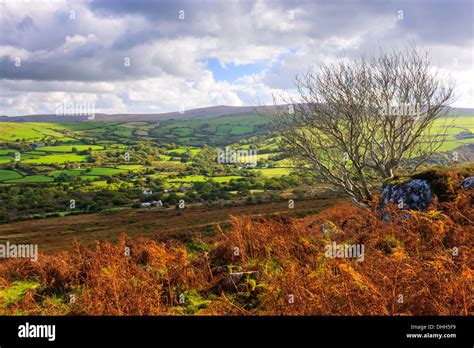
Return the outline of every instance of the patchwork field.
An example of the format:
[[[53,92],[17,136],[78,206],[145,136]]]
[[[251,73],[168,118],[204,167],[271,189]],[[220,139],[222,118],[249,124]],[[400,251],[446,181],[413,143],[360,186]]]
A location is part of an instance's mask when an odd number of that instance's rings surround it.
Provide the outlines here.
[[[292,173],[290,161],[282,156],[275,135],[270,129],[271,118],[254,114],[247,114],[188,120],[174,120],[147,122],[64,122],[58,123],[44,122],[0,122],[0,194],[6,208],[0,209],[0,222],[68,214],[67,208],[71,195],[77,200],[79,212],[92,212],[137,207],[150,201],[160,199],[168,206],[174,206],[180,198],[192,204],[207,201],[226,201],[245,200],[262,203],[273,200],[282,199],[284,190],[309,184],[306,180]],[[451,158],[454,150],[460,149],[461,160],[469,159],[474,152],[470,147],[474,142],[474,115],[464,115],[439,120],[431,130],[431,134],[442,131],[445,124],[451,126],[444,136],[446,141],[439,150],[442,158]],[[256,151],[257,167],[248,167],[241,163],[218,164],[215,159],[217,151],[225,148]],[[20,187],[25,188],[24,197],[14,202],[8,201],[15,189]],[[154,193],[151,198],[142,193],[148,190]]]

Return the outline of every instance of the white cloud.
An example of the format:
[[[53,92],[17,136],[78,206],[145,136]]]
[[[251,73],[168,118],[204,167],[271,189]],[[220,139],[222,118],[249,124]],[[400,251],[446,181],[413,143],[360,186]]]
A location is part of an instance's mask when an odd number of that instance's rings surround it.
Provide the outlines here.
[[[259,101],[271,102],[271,95],[293,87],[294,77],[312,65],[366,53],[370,55],[381,46],[403,45],[409,40],[417,40],[432,52],[433,63],[453,77],[457,82],[459,96],[456,106],[474,107],[472,33],[458,32],[459,23],[472,22],[472,15],[458,4],[440,2],[440,6],[420,5],[410,1],[379,3],[361,1],[345,3],[309,1],[259,1],[253,2],[204,2],[197,4],[187,1],[155,3],[111,2],[88,3],[75,1],[36,3],[9,2],[0,4],[2,12],[2,30],[0,37],[1,114],[49,113],[53,104],[67,100],[95,101],[99,112],[162,112],[176,110],[180,105],[189,108],[220,104],[242,105]],[[203,62],[210,58],[217,59],[223,66],[231,66],[236,60],[241,65],[260,63],[262,71],[226,81],[217,81]],[[442,35],[435,21],[424,18],[427,12],[434,18],[442,17],[444,21]],[[186,8],[186,19],[180,21],[176,15],[181,8]],[[21,68],[14,67],[13,60],[19,56],[22,61]],[[398,20],[397,15],[400,8],[404,9],[404,20]]]

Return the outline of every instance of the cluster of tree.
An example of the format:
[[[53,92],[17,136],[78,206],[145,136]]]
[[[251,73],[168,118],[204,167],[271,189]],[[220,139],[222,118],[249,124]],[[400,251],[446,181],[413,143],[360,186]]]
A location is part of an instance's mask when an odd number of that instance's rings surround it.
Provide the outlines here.
[[[43,216],[52,213],[67,212],[72,213],[91,212],[95,212],[114,207],[130,205],[139,197],[140,191],[136,189],[127,189],[91,191],[81,191],[72,189],[68,186],[29,184],[30,185],[12,186],[0,186],[0,222],[5,223],[11,221],[30,218],[36,215]]]
[[[167,150],[165,148],[159,147],[150,142],[139,142],[139,143],[129,146],[125,149],[111,149],[109,148],[103,151],[97,151],[92,154],[92,160],[96,165],[126,163],[126,162],[148,166],[152,166],[154,162],[162,160],[161,156],[165,154]]]

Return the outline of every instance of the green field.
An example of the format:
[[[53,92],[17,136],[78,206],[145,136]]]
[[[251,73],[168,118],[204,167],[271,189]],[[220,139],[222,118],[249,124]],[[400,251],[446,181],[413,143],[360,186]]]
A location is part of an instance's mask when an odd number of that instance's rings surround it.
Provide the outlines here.
[[[262,116],[257,114],[246,114],[244,115],[220,116],[221,117],[199,119],[183,121],[176,120],[164,121],[158,126],[152,129],[147,129],[149,136],[168,139],[179,144],[204,143],[213,142],[224,144],[229,143],[234,139],[238,137],[261,132],[268,130],[268,124],[271,118]]]
[[[7,183],[46,183],[53,182],[54,178],[48,176],[42,175],[31,175],[33,176],[29,176],[18,179],[14,179],[5,181]]]
[[[13,159],[13,157],[11,156],[0,156],[0,164],[7,163],[11,162]]]
[[[201,175],[193,175],[191,176],[186,176],[182,178],[178,178],[170,179],[166,180],[170,183],[183,183],[202,182],[207,181],[207,179],[205,176]]]
[[[145,166],[141,165],[118,165],[117,167],[118,169],[129,170],[136,171],[141,170],[146,168]]]
[[[258,143],[239,142],[252,136],[267,132],[270,118],[253,114],[247,114],[188,120],[171,120],[156,122],[85,122],[43,123],[27,122],[23,123],[9,122],[1,122],[0,140],[11,145],[0,148],[0,166],[13,163],[15,153],[20,151],[21,157],[20,163],[42,169],[32,173],[0,169],[0,181],[6,183],[50,182],[63,173],[68,178],[78,177],[87,180],[113,176],[117,174],[131,172],[137,175],[151,169],[159,169],[158,173],[147,173],[149,177],[156,179],[178,174],[194,164],[194,158],[200,154],[203,146],[212,143],[220,148],[230,146],[235,149],[245,149],[258,148],[257,159],[273,162],[270,168],[244,169],[253,172],[258,172],[269,178],[276,178],[290,174],[290,162],[286,159],[272,160],[278,153],[277,139],[271,136]],[[452,151],[463,145],[474,143],[474,139],[467,136],[468,132],[474,132],[474,118],[471,114],[437,120],[430,132],[434,133],[443,130],[442,126],[446,124],[451,126],[446,133],[446,142],[440,147],[439,152]],[[125,151],[133,151],[133,145],[155,141],[156,148],[161,149],[160,144],[174,144],[163,149],[158,153],[130,163],[119,161]],[[208,180],[210,176],[193,174],[179,178],[167,179],[170,184],[200,182]],[[237,173],[227,173],[229,175],[211,176],[215,182],[223,183],[242,177]],[[76,154],[76,152],[92,150],[91,156]],[[108,151],[117,151],[110,157],[100,157]],[[26,152],[23,147],[16,149],[17,145],[31,145],[30,149]],[[78,166],[86,164],[92,168],[88,171]],[[96,164],[92,163],[96,156],[102,159]],[[461,131],[465,133],[464,137],[460,136]]]
[[[88,162],[88,156],[84,155],[79,155],[71,153],[61,154],[47,155],[35,158],[28,158],[21,161],[28,164],[63,164],[67,162]]]
[[[84,171],[85,170],[76,169],[74,170],[60,170],[54,171],[47,175],[54,177],[57,177],[62,174],[64,174],[71,177],[74,177],[83,175]]]
[[[64,135],[58,131],[66,129],[63,125],[59,124],[49,123],[39,123],[27,122],[23,123],[11,122],[3,122],[0,124],[1,128],[1,132],[0,139],[13,141],[17,139],[24,139],[28,141],[32,141],[39,140],[45,137],[49,137],[64,138]]]
[[[200,152],[201,151],[199,148],[189,147],[182,147],[178,148],[172,149],[168,151],[168,155],[170,153],[175,153],[182,154],[188,151],[193,155],[194,155]]]
[[[108,167],[95,167],[97,168],[92,168],[92,170],[91,171],[86,173],[87,175],[98,176],[110,176],[125,172],[127,171],[125,169],[121,169]]]
[[[46,146],[37,148],[37,151],[48,152],[68,153],[72,153],[74,148],[78,151],[89,150],[87,149],[96,150],[102,150],[104,146],[92,145],[85,145],[75,144],[73,145],[51,146]]]
[[[0,122],[0,224],[17,219],[26,219],[69,214],[64,208],[72,197],[77,201],[79,210],[84,213],[143,207],[141,203],[160,198],[167,208],[175,205],[178,199],[183,199],[190,204],[206,204],[212,202],[229,204],[224,201],[260,203],[265,201],[274,202],[286,198],[296,189],[304,190],[311,184],[304,175],[290,175],[292,170],[290,159],[283,158],[276,135],[269,130],[269,119],[258,115],[235,115],[189,120],[171,120],[156,122],[104,122],[24,123]],[[446,141],[440,149],[440,160],[452,158],[450,151],[474,143],[472,116],[446,118],[447,123],[455,124],[443,136]],[[257,167],[246,167],[239,163],[220,163],[216,160],[217,150],[227,148],[238,150],[256,149]],[[431,134],[442,131],[442,122],[438,121],[431,130]],[[469,148],[459,155],[469,157]],[[143,192],[149,189],[153,191],[153,197]],[[15,153],[20,153],[20,160],[15,162]]]
[[[23,176],[16,171],[10,170],[0,170],[0,181],[2,181],[14,179],[21,179]]]
[[[469,139],[451,140],[445,141],[438,150],[438,152],[443,152],[452,151],[460,147],[461,146],[468,144],[474,144],[474,138],[467,138]]]
[[[0,149],[0,156],[2,156],[7,155],[11,153],[14,153],[18,150],[12,149]]]
[[[261,173],[263,175],[267,177],[279,177],[284,175],[288,175],[291,171],[291,169],[289,168],[265,168],[263,169],[253,169],[253,171],[257,171]]]

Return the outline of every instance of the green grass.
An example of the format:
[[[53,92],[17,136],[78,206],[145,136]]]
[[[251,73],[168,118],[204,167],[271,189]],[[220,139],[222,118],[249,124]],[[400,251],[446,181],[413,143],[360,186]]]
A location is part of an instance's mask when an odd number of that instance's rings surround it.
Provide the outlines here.
[[[127,137],[131,137],[132,135],[132,129],[130,128],[122,127],[118,127],[113,133],[120,136]]]
[[[283,160],[275,161],[274,164],[275,166],[280,167],[290,167],[291,165],[291,163],[289,159],[281,159]]]
[[[173,153],[182,154],[188,151],[190,151],[190,153],[194,155],[200,152],[202,150],[198,148],[188,147],[180,147],[178,148],[172,149],[168,151],[168,154]]]
[[[288,175],[290,173],[290,169],[288,168],[265,168],[263,169],[253,169],[253,171],[257,171],[261,172],[264,176],[269,177],[279,177],[284,175]]]
[[[56,164],[54,163],[62,164],[68,162],[87,162],[89,157],[85,155],[69,154],[53,154],[51,155],[46,155],[41,157],[35,158],[29,158],[24,160],[22,159],[23,162],[29,164]]]
[[[23,298],[25,294],[28,290],[32,290],[36,288],[41,284],[35,281],[17,281],[8,287],[0,288],[0,297],[1,305],[5,308],[19,301]]]
[[[93,181],[103,179],[103,176],[95,175],[81,175],[80,178],[81,180],[88,181]]]
[[[14,149],[0,149],[0,156],[8,155],[10,153],[14,153],[18,151]]]
[[[95,181],[91,183],[91,188],[95,189],[96,188],[104,188],[108,186],[107,182],[106,180],[103,180],[99,181]]]
[[[161,160],[162,161],[171,161],[171,156],[165,155],[161,155],[159,156]]]
[[[430,130],[431,133],[438,133],[442,132],[449,134],[457,134],[464,131],[469,131],[474,133],[474,116],[465,115],[463,116],[459,116],[443,118],[439,119],[434,122],[432,127]],[[445,132],[444,127],[449,126],[449,129]]]
[[[53,182],[54,178],[49,176],[43,175],[31,175],[33,176],[29,176],[18,179],[14,179],[5,181],[5,183],[44,183]]]
[[[81,177],[82,180],[92,180],[106,176],[111,176],[128,171],[133,169],[105,167],[97,167],[92,169],[88,172],[84,169],[60,170],[54,171],[48,174],[48,176],[53,178],[57,177],[61,174],[65,174],[71,177]],[[144,166],[137,166],[131,165],[131,167],[136,167],[141,168]],[[126,165],[119,167],[128,167]]]
[[[251,133],[254,131],[254,127],[252,126],[245,126],[236,125],[238,126],[233,126],[229,133],[232,135],[242,135]]]
[[[208,178],[202,175],[193,175],[189,176],[187,176],[180,178],[178,178],[168,179],[169,184],[170,183],[178,183],[176,182],[183,183],[202,182],[207,181]]]
[[[158,177],[180,173],[184,166],[178,157],[188,151],[195,155],[201,151],[201,146],[206,143],[216,147],[227,142],[234,148],[246,149],[250,148],[250,144],[240,145],[239,139],[248,138],[272,119],[258,115],[233,115],[213,118],[186,120],[174,120],[160,121],[159,125],[154,122],[131,122],[127,123],[111,122],[24,123],[6,122],[0,123],[0,141],[9,142],[25,139],[27,143],[44,142],[45,138],[61,140],[61,145],[40,147],[31,151],[21,153],[21,163],[35,166],[39,173],[50,172],[46,174],[23,177],[21,172],[12,170],[0,170],[0,182],[6,183],[49,182],[62,173],[72,177],[81,177],[84,181],[97,180],[128,171],[139,171],[148,167],[136,164],[107,167],[107,164],[94,168],[88,173],[85,169],[69,170],[55,170],[51,165],[56,164],[88,162],[90,157],[71,153],[74,146],[79,152],[90,148],[94,151],[104,150],[104,143],[110,149],[114,148],[123,149],[140,140],[140,135],[149,134],[159,141],[175,144],[173,149],[167,150],[167,154],[156,157],[154,164],[169,168],[168,174],[154,174],[150,177]],[[474,143],[474,138],[461,139],[455,136],[461,132],[474,131],[474,116],[462,116],[445,118],[435,122],[431,134],[441,129],[444,122],[454,125],[439,152],[451,151],[463,145]],[[223,183],[242,177],[238,175],[209,178],[201,175],[193,175],[180,178],[170,179],[169,184],[176,185],[182,183],[202,182],[210,179]],[[255,169],[267,177],[279,177],[290,173],[289,161],[284,159],[276,162],[277,168]],[[258,161],[278,153],[278,146],[274,143],[275,137],[253,145],[259,145]],[[0,164],[12,162],[14,157],[8,154],[18,152],[9,144],[0,150]],[[81,145],[79,138],[88,136],[100,145]],[[107,186],[105,180],[91,182],[95,188]],[[169,153],[176,153],[180,155],[172,158]],[[264,150],[272,152],[263,154]],[[21,140],[19,144],[26,145]],[[68,139],[71,143],[65,143]]]
[[[55,177],[59,176],[61,174],[65,174],[71,177],[74,177],[84,175],[84,170],[80,169],[76,169],[74,170],[59,170],[49,173],[48,176]]]
[[[36,156],[36,157],[39,156],[44,156],[45,154],[46,153],[42,151],[38,151],[34,150],[36,151],[29,151],[22,154],[25,155],[30,155],[29,159],[30,158],[32,158]]]
[[[259,146],[259,150],[262,151],[266,150],[271,152],[275,152],[279,150],[277,143],[266,143],[268,144],[263,144]],[[274,141],[275,138],[271,138],[273,139],[269,139],[269,141]]]
[[[454,150],[459,147],[468,144],[474,144],[474,138],[467,138],[469,139],[451,140],[445,141],[438,150],[438,152],[445,152]]]
[[[174,128],[172,129],[172,133],[179,136],[188,136],[192,134],[193,134],[193,129],[188,127],[177,127],[179,128]]]
[[[212,180],[217,182],[220,183],[228,182],[233,179],[238,179],[243,177],[239,176],[221,176],[219,177],[213,177],[211,178]]]
[[[274,155],[272,154],[270,154],[266,153],[268,154],[257,154],[256,157],[257,161],[261,159],[263,159],[267,160],[270,155]]]
[[[229,141],[229,137],[233,137],[242,136],[256,132],[259,128],[269,123],[272,118],[254,114],[223,116],[212,118],[208,118],[188,120],[168,120],[160,122],[160,125],[149,131],[150,136],[157,138],[173,139],[172,141],[181,144],[190,144],[194,142],[205,143],[211,140],[225,143]]]
[[[0,170],[0,181],[10,180],[15,179],[21,179],[22,177],[23,176],[16,171],[12,170]]]
[[[90,172],[85,172],[84,174],[89,176],[109,176],[125,172],[127,171],[125,169],[121,169],[109,167],[95,167],[97,168],[92,168]]]
[[[140,165],[118,165],[117,168],[129,171],[134,171],[141,170],[146,168],[146,166]]]
[[[7,163],[11,162],[14,158],[13,156],[0,156],[0,164]]]
[[[0,125],[1,129],[0,136],[0,140],[14,141],[17,139],[24,139],[28,141],[34,141],[39,140],[46,136],[47,137],[53,137],[59,139],[63,139],[64,135],[57,131],[67,129],[61,124],[50,123],[44,122],[45,123],[23,122],[1,122]]]
[[[88,149],[95,150],[102,150],[104,146],[92,145],[83,145],[77,144],[79,145],[67,145],[53,146],[49,146],[41,147],[37,148],[37,151],[51,152],[68,153],[72,153],[72,149],[75,148],[79,151],[88,150]]]

